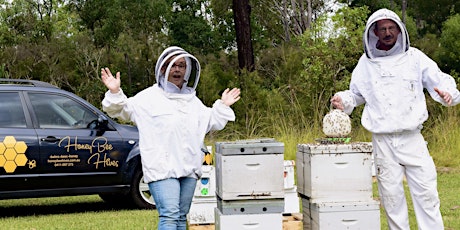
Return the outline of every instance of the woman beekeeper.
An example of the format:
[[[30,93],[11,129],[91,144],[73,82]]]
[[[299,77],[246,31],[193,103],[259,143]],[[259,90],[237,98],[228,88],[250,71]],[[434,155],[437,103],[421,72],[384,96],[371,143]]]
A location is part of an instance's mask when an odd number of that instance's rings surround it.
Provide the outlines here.
[[[120,72],[114,77],[108,68],[101,69],[102,80],[108,89],[102,102],[103,110],[112,117],[116,117],[134,122],[139,130],[139,143],[143,169],[144,179],[153,195],[159,215],[159,222],[158,229],[186,229],[186,216],[189,211],[197,180],[201,175],[201,167],[203,160],[201,148],[206,132],[223,129],[228,121],[235,121],[234,111],[229,107],[240,99],[240,90],[236,88],[231,90],[227,89],[223,92],[221,99],[216,101],[211,108],[205,106],[196,96],[196,88],[200,75],[200,65],[197,59],[180,47],[170,47],[165,49],[158,59],[155,69],[157,83],[129,98],[125,95],[120,87]]]

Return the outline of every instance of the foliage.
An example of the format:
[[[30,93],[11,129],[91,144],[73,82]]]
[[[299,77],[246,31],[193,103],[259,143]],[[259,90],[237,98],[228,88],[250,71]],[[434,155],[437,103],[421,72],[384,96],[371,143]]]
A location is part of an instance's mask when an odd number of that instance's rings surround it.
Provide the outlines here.
[[[294,84],[301,94],[305,96],[304,100],[310,102],[310,109],[304,108],[303,109],[311,112],[305,115],[315,121],[320,121],[329,108],[329,99],[335,92],[347,89],[351,74],[358,60],[363,52],[361,36],[364,30],[367,17],[367,8],[355,8],[355,9],[344,7],[332,18],[333,24],[330,31],[324,32],[326,27],[325,20],[323,25],[317,20],[314,28],[302,37],[302,47],[306,57],[303,60],[303,64],[304,70],[301,74],[300,82]]]
[[[169,1],[169,5],[173,5],[172,15],[167,22],[168,24],[168,34],[171,39],[170,44],[180,46],[192,53],[203,54],[214,53],[226,47],[220,47],[216,38],[218,39],[217,34],[206,20],[211,14],[209,7],[204,7],[207,1],[201,0],[192,1],[188,0],[175,0],[173,1]]]
[[[367,16],[376,9],[382,7],[393,8],[399,14],[399,1],[348,1],[352,7],[344,7],[327,18],[330,12],[323,1],[313,1],[313,21],[309,29],[299,31],[299,0],[286,1],[251,0],[251,24],[256,72],[239,72],[237,53],[235,49],[235,33],[230,0],[215,1],[195,0],[153,0],[110,0],[106,1],[86,0],[52,0],[38,1],[20,0],[0,1],[0,77],[44,80],[79,95],[99,107],[105,89],[99,78],[101,67],[109,67],[114,72],[121,72],[123,90],[130,96],[155,83],[154,67],[158,56],[166,46],[179,45],[196,55],[202,64],[202,73],[197,95],[210,107],[225,88],[238,87],[242,88],[242,100],[233,106],[237,117],[236,122],[230,122],[224,131],[209,134],[210,139],[233,139],[278,136],[289,142],[287,137],[293,135],[304,141],[314,141],[315,136],[320,138],[322,117],[329,109],[329,99],[335,92],[347,89],[352,71],[363,51],[361,39]],[[436,2],[423,0],[418,7],[413,0],[409,0],[406,24],[413,44],[437,60],[442,70],[454,74],[460,72],[458,60],[460,46],[455,38],[460,27],[457,3],[450,0],[443,0],[450,10],[437,11],[432,14],[440,16],[434,20],[428,14],[433,11],[423,9],[436,8]],[[445,120],[453,127],[459,115],[428,99],[430,118],[425,124],[424,132],[429,142],[441,148],[448,142],[436,137]],[[370,135],[361,129],[360,120],[362,108],[358,107],[352,114],[354,138],[368,140]],[[280,8],[280,1],[292,10],[287,16]],[[426,34],[432,27],[442,28]],[[291,39],[286,39],[288,30]],[[456,151],[453,147],[445,151]],[[449,18],[444,23],[441,18]]]
[[[361,7],[365,6],[369,8],[369,12],[367,13],[372,13],[382,8],[387,8],[393,10],[394,10],[394,1],[390,0],[381,0],[377,1],[371,0],[339,0],[339,2],[348,4],[351,7]]]
[[[443,23],[443,31],[439,40],[441,47],[439,50],[438,56],[441,68],[448,72],[452,71],[460,72],[460,40],[457,38],[460,33],[460,13],[455,15],[451,16],[448,20]]]
[[[429,0],[409,0],[408,5],[410,9],[410,14],[415,18],[419,20],[419,26],[421,35],[422,34],[430,33],[438,35],[442,33],[442,24],[449,16],[460,12],[460,2],[456,0],[439,0],[435,1]]]
[[[456,107],[440,107],[441,112],[435,113],[439,115],[431,116],[431,117],[429,122],[433,123],[432,127],[426,128],[424,130],[424,134],[428,142],[433,158],[438,166],[457,168],[460,166],[460,160],[458,157],[458,153],[460,150],[460,140],[457,138],[452,138],[460,136],[460,129],[458,125],[460,121],[460,109]]]
[[[411,46],[417,47],[419,49],[423,52],[430,57],[437,59],[437,57],[436,53],[438,52],[439,46],[435,46],[432,44],[439,44],[439,41],[438,36],[437,38],[435,34],[428,33],[430,34],[425,34],[422,38],[418,39],[411,37]]]

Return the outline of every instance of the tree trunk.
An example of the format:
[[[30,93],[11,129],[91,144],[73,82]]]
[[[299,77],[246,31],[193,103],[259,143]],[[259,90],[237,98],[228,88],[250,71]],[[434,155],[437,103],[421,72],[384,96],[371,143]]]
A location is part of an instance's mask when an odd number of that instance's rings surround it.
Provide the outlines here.
[[[402,0],[402,21],[405,25],[406,21],[406,12],[407,2],[406,0]]]
[[[239,69],[246,69],[251,72],[255,70],[254,63],[254,58],[251,35],[250,16],[250,10],[249,0],[233,0],[233,12],[234,20],[235,24],[236,38],[238,53]]]
[[[312,0],[307,0],[307,21],[306,28],[309,29],[311,28],[312,18]]]
[[[308,22],[305,16],[305,7],[304,0],[300,0],[299,4],[300,10],[300,18],[302,30],[302,34],[308,27]]]
[[[288,7],[287,0],[282,0],[283,9],[282,13],[283,17],[282,16],[284,30],[285,34],[285,40],[286,42],[290,42],[290,33],[289,20]]]

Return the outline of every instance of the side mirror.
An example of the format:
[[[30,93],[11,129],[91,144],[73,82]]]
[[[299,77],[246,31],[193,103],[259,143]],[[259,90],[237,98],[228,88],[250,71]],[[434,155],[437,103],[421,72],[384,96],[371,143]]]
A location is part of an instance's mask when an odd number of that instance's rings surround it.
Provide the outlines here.
[[[100,128],[107,129],[108,125],[108,120],[105,116],[101,115],[99,115],[98,118],[98,124],[99,124],[98,128]]]
[[[96,135],[99,136],[103,135],[104,133],[108,128],[108,120],[105,116],[101,115],[99,115],[97,119],[90,122],[87,126],[87,127],[91,129],[96,130]]]

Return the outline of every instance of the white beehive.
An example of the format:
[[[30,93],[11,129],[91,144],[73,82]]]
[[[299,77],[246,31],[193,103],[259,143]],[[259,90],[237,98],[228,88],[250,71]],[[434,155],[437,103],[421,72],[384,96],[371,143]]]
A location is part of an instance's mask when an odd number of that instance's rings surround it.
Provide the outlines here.
[[[215,208],[215,230],[244,230],[248,229],[255,230],[283,230],[282,220],[283,221],[281,213],[274,213],[252,214],[223,215],[218,208]]]
[[[307,203],[304,207],[305,208],[309,209],[309,212],[304,212],[303,221],[303,225],[304,229],[313,230],[336,230],[340,229],[359,230],[380,230],[380,211],[379,202],[373,200],[366,202],[358,202],[338,203],[334,202],[330,203]],[[309,208],[305,207],[305,206],[309,206]]]
[[[223,215],[248,214],[252,214],[275,213],[284,213],[284,204],[285,206],[284,198],[272,199],[259,199],[237,200],[223,200],[217,197],[217,207]]]
[[[371,168],[372,162],[372,147],[371,143],[362,143],[338,144],[299,144],[296,157],[297,173],[297,191],[304,196],[308,197],[312,202],[332,202],[355,201],[368,201],[373,199],[372,192],[372,172]]]
[[[216,191],[216,184],[215,167],[211,165],[202,165],[202,174],[201,178],[198,179],[197,182],[194,194],[194,198],[200,198],[215,197]]]
[[[197,180],[194,196],[192,202],[187,218],[189,224],[214,224],[214,208],[217,207],[217,202],[215,190],[216,190],[215,167],[211,165],[202,165],[202,171],[203,173],[201,178]]]
[[[273,139],[258,139],[256,140],[245,140],[233,142],[220,142],[216,143],[216,194],[223,200],[269,199],[284,198],[284,180],[283,176],[284,172],[283,166],[284,156],[284,144]]]
[[[187,215],[187,223],[190,224],[214,224],[215,221],[214,210],[217,206],[217,201],[215,196],[212,198],[201,198],[192,200],[192,203],[188,214]]]

